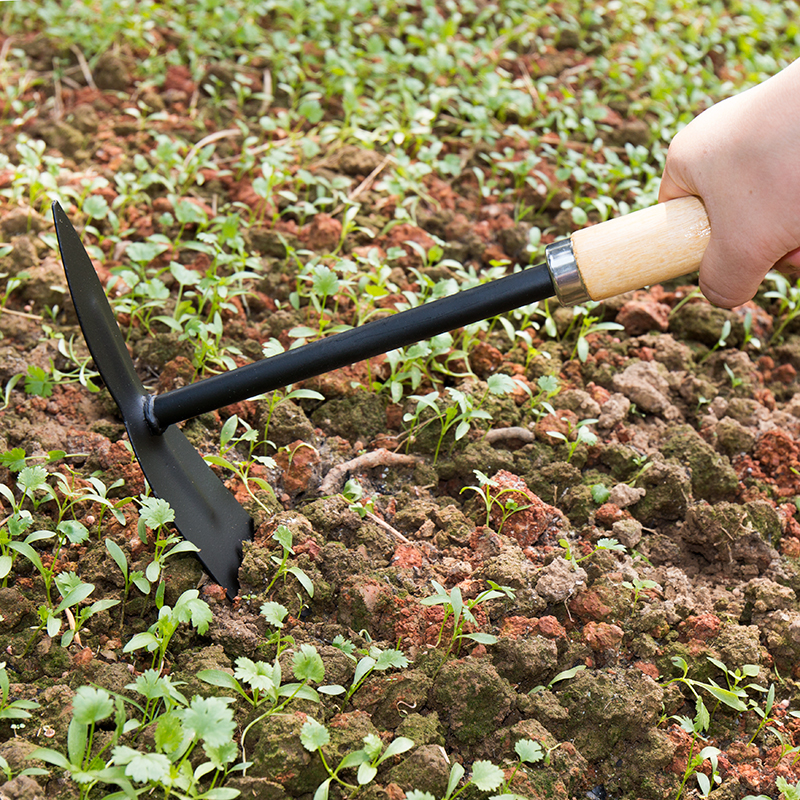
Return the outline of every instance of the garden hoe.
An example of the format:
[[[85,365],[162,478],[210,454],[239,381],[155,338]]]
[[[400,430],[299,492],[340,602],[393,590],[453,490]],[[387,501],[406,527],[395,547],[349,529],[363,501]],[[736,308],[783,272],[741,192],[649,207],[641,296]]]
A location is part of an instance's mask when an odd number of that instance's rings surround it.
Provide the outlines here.
[[[79,322],[97,370],[118,406],[138,461],[154,494],[171,504],[179,533],[199,548],[199,558],[212,578],[224,587],[229,597],[236,597],[243,542],[253,538],[253,520],[217,477],[177,426],[178,422],[413,343],[556,295],[564,305],[602,299],[690,273],[698,268],[711,231],[703,205],[697,198],[681,198],[587,228],[546,247],[546,262],[493,281],[159,395],[149,394],[139,378],[102,286],[79,237],[58,202],[52,207],[62,260]]]

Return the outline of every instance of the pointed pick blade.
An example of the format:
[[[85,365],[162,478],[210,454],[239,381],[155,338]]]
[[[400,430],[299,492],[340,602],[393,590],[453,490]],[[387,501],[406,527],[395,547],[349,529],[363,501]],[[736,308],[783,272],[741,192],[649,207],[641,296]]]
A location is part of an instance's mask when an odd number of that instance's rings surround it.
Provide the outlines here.
[[[168,502],[175,513],[175,525],[184,538],[200,548],[198,557],[212,578],[226,589],[228,596],[234,598],[238,592],[238,572],[242,555],[242,543],[253,538],[253,520],[214,473],[180,430],[173,424],[162,434],[153,433],[145,420],[144,403],[148,394],[137,374],[123,337],[90,259],[77,233],[57,201],[52,208],[62,260],[73,301],[84,336],[96,367],[118,406],[139,464],[154,494]]]

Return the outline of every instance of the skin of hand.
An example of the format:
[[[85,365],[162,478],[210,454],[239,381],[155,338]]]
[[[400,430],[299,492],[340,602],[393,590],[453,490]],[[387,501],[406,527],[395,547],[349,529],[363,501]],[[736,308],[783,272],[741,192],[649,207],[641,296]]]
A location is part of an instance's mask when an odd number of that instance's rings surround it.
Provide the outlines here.
[[[698,196],[705,204],[711,227],[711,237],[700,268],[700,289],[714,305],[731,308],[753,298],[766,272],[774,268],[788,274],[800,273],[800,64],[799,60],[764,83],[719,103],[702,113],[676,135],[669,147],[658,200],[664,201],[688,195]]]

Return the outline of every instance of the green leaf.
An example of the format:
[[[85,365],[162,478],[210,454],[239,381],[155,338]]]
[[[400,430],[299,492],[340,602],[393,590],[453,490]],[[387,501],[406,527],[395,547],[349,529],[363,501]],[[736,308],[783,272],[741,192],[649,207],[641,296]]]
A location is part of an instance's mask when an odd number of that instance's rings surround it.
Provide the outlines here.
[[[47,748],[38,748],[29,754],[27,758],[44,761],[65,770],[69,770],[71,766],[69,760],[60,752]]]
[[[128,642],[123,649],[125,653],[134,651],[138,649],[145,648],[151,652],[159,646],[159,641],[154,634],[147,632],[143,632],[134,635]]]
[[[408,667],[410,662],[403,652],[399,650],[390,648],[383,650],[373,646],[370,651],[370,655],[375,658],[375,669],[381,671],[391,668],[402,669]]]
[[[238,684],[234,677],[228,673],[221,670],[213,669],[205,669],[197,672],[197,677],[206,683],[223,688],[238,690],[239,688]]]
[[[197,590],[193,589],[184,592],[179,598],[174,607],[174,613],[181,622],[191,622],[191,625],[201,634],[205,634],[211,621],[213,620],[213,615],[209,606],[204,600],[199,599]]]
[[[37,465],[35,466],[27,466],[20,471],[17,482],[17,486],[24,495],[32,495],[35,491],[40,490],[45,487],[48,475],[47,471],[42,467]]]
[[[236,661],[236,669],[234,673],[234,677],[244,681],[249,684],[252,688],[261,691],[272,691],[276,688],[273,678],[273,666],[262,661],[254,662],[250,659],[245,657],[239,657]]]
[[[490,791],[500,786],[503,782],[505,778],[503,771],[498,767],[490,762],[485,760],[480,760],[473,763],[472,768],[472,783],[479,789],[483,791]]]
[[[376,664],[375,659],[368,656],[365,656],[357,663],[352,683],[354,687],[373,670]]]
[[[312,718],[310,718],[302,725],[300,736],[301,742],[305,748],[311,752],[315,752],[325,746],[330,742],[330,736],[326,727]]]
[[[158,782],[168,779],[170,771],[171,761],[162,753],[143,753],[137,752],[125,767],[125,775],[139,783]]]
[[[292,543],[293,539],[291,531],[286,525],[280,524],[273,534],[272,538],[281,545],[281,547],[290,552],[293,552],[292,547]]]
[[[84,600],[93,592],[95,588],[93,584],[81,584],[68,592],[56,608],[54,613],[57,615],[62,613],[65,609],[74,607]]]
[[[406,800],[437,800],[431,793],[418,790],[412,790],[406,793]]]
[[[126,556],[120,547],[111,538],[106,538],[105,543],[107,550],[120,569],[123,575],[127,579],[128,577],[128,568]]]
[[[7,468],[14,473],[21,471],[26,465],[26,452],[21,448],[15,448],[0,455],[0,465]]]
[[[174,710],[160,716],[157,723],[154,738],[156,747],[166,753],[178,753],[184,741],[185,733],[178,714]]]
[[[529,739],[520,739],[515,744],[515,750],[521,762],[536,763],[544,758],[544,752],[539,742]]]
[[[62,520],[57,527],[57,531],[64,534],[73,545],[81,544],[89,538],[89,532],[84,524],[76,520]]]
[[[235,729],[232,710],[227,706],[231,698],[205,697],[194,696],[191,701],[189,708],[181,709],[176,712],[181,720],[184,729],[196,738],[200,739],[214,747],[218,747],[231,740]]]
[[[13,565],[13,561],[12,557],[8,555],[3,555],[5,556],[0,556],[0,579],[5,578],[10,572]]]
[[[73,717],[79,724],[88,725],[98,722],[110,716],[114,710],[113,700],[107,690],[86,686],[82,686],[77,689],[72,701],[73,711]]]
[[[175,515],[168,502],[162,498],[148,497],[142,497],[140,500],[141,503],[140,516],[144,521],[148,528],[154,530],[175,520]]]
[[[306,680],[316,682],[321,682],[324,678],[324,665],[319,654],[314,646],[307,644],[303,644],[293,657],[293,673],[296,679],[301,681]]]
[[[313,583],[306,573],[301,569],[297,567],[290,567],[287,571],[297,579],[303,587],[309,597],[313,598],[314,594],[314,587]]]
[[[109,211],[108,201],[101,195],[90,195],[83,201],[82,210],[90,219],[104,219]]]
[[[313,800],[328,800],[330,785],[332,780],[333,779],[329,778],[319,785],[319,786],[315,792]]]
[[[278,629],[283,628],[284,620],[288,614],[288,609],[281,604],[273,601],[268,601],[263,603],[260,609],[260,613],[267,621],[270,625]]]
[[[604,484],[595,484],[591,486],[591,494],[594,502],[600,505],[607,502],[610,496],[610,491]]]
[[[456,788],[456,787],[465,774],[465,770],[463,766],[457,762],[454,762],[451,767],[447,788],[445,795],[446,798],[450,798]]]
[[[25,381],[25,389],[26,393],[36,396],[47,398],[52,395],[54,383],[48,372],[40,367],[29,365]]]
[[[379,763],[381,763],[391,757],[402,754],[414,747],[414,742],[410,739],[402,736],[393,740],[388,746],[381,757]]]
[[[234,415],[229,417],[223,426],[220,435],[220,445],[223,447],[230,441],[235,433],[239,423],[238,415]]]
[[[462,637],[476,642],[480,644],[488,645],[497,643],[497,637],[488,633],[477,632],[473,633],[465,634]]]
[[[488,391],[493,394],[499,396],[509,395],[522,385],[508,375],[501,373],[497,373],[490,376],[487,380]]]
[[[739,711],[746,711],[747,707],[734,692],[728,690],[711,683],[702,685],[718,700],[733,709]]]
[[[368,763],[361,763],[358,769],[357,776],[357,781],[359,785],[364,785],[369,783],[374,779],[377,774],[377,768]]]

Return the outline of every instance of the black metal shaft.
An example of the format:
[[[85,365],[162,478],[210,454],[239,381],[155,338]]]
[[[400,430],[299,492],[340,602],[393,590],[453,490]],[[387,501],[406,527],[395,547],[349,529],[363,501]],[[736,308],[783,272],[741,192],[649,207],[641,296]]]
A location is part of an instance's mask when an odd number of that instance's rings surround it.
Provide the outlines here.
[[[522,271],[329,337],[150,398],[145,412],[151,428],[163,431],[172,424],[329,371],[486,319],[552,296],[555,291],[549,270],[543,263]]]

